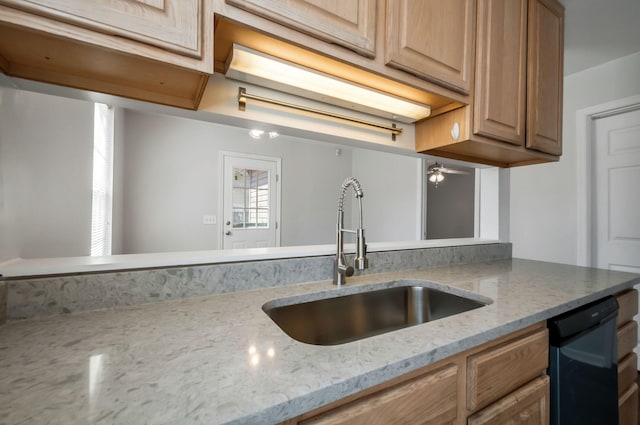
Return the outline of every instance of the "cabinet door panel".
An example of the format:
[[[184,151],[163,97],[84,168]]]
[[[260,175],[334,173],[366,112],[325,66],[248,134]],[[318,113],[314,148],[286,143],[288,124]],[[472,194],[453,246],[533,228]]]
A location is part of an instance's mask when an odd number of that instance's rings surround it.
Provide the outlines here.
[[[619,304],[619,310],[617,320],[617,326],[619,327],[623,325],[632,320],[634,316],[638,313],[638,290],[632,289],[616,296],[617,300]]]
[[[476,83],[474,103],[474,133],[519,145],[524,145],[525,134],[526,80],[527,4],[526,0],[479,0],[478,5],[478,31],[476,57]]]
[[[528,90],[527,147],[551,154],[558,155],[562,154],[562,100],[564,11],[561,5],[554,0],[533,0],[529,2]]]
[[[543,373],[548,366],[548,331],[545,329],[509,344],[489,349],[469,357],[468,362],[468,391],[467,408],[472,411],[482,407],[494,401]],[[524,363],[527,367],[523,368]]]
[[[506,424],[517,425],[548,425],[550,420],[549,403],[549,394],[550,388],[548,376],[544,376],[530,383],[469,418],[468,425],[502,425]]]
[[[72,24],[108,34],[114,34],[189,56],[198,58],[202,56],[201,47],[201,0],[95,0],[91,1],[75,0],[0,0],[2,4],[60,21],[68,22]]]
[[[628,322],[617,330],[617,343],[618,359],[621,359],[632,352],[637,345],[638,341],[638,327],[637,322],[633,321]]]
[[[375,53],[376,11],[376,0],[230,0],[226,0],[227,3],[279,23],[310,34],[320,39],[346,47],[368,57],[373,57]]]
[[[385,56],[385,64],[409,72],[426,79],[441,83],[448,87],[467,93],[470,89],[473,34],[475,30],[474,9],[475,2],[471,0],[423,0],[419,1],[405,0],[387,0],[387,26]]]
[[[619,398],[619,425],[638,425],[638,386],[635,382],[628,391]]]
[[[638,376],[637,365],[637,355],[632,352],[619,362],[618,367],[618,393],[620,397],[635,383]]]
[[[378,425],[403,425],[437,424],[444,425],[453,424],[457,416],[457,391],[458,369],[456,365],[451,364],[441,369],[380,392],[320,415],[301,422],[300,425]]]

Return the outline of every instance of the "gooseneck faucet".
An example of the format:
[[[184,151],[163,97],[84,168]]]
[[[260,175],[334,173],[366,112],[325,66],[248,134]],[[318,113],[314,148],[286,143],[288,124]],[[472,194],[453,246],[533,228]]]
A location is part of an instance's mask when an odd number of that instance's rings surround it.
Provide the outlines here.
[[[343,241],[344,233],[351,233],[356,235],[356,252],[354,262],[355,268],[362,271],[368,267],[368,261],[366,257],[366,245],[364,237],[362,203],[363,192],[360,184],[357,179],[351,177],[342,182],[338,204],[336,232],[337,248],[336,257],[334,263],[334,276],[333,283],[340,286],[345,283],[346,277],[354,275],[354,267],[348,265],[346,259],[344,252],[344,243]],[[359,203],[359,227],[355,230],[344,229],[344,197],[349,186],[352,186]]]

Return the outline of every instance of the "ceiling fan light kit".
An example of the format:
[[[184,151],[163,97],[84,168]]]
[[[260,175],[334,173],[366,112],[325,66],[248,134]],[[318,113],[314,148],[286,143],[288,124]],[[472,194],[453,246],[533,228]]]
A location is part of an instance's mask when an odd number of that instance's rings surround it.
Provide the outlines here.
[[[428,179],[430,182],[434,183],[437,188],[438,183],[442,182],[445,178],[444,174],[468,174],[468,171],[457,170],[449,168],[445,168],[442,163],[435,162],[434,164],[429,166],[427,171]]]

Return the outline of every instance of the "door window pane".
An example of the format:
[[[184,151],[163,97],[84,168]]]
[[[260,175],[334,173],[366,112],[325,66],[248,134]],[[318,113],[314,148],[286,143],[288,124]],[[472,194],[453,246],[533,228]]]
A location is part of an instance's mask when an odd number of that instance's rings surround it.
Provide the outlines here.
[[[269,170],[242,169],[233,167],[233,186],[232,198],[233,208],[233,228],[255,229],[256,228],[265,229],[269,228]]]

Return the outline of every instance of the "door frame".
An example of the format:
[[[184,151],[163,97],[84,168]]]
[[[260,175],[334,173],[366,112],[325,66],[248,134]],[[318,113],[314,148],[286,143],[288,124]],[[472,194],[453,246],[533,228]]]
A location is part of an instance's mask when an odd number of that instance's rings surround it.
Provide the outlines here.
[[[280,247],[281,241],[281,208],[282,176],[281,167],[282,159],[278,157],[272,157],[264,155],[249,154],[245,153],[228,151],[219,151],[219,165],[218,216],[220,220],[218,227],[218,233],[217,248],[221,250],[224,249],[224,234],[225,230],[224,223],[224,170],[225,158],[229,157],[276,162],[276,177],[274,182],[276,189],[276,199],[274,200],[276,229],[275,230],[275,247]]]
[[[593,161],[593,151],[596,138],[594,120],[640,109],[640,94],[581,109],[576,112],[576,145],[577,169],[577,265],[591,267],[595,265],[593,254],[594,243],[591,229],[594,223],[592,197],[594,186],[592,181],[594,168]]]

